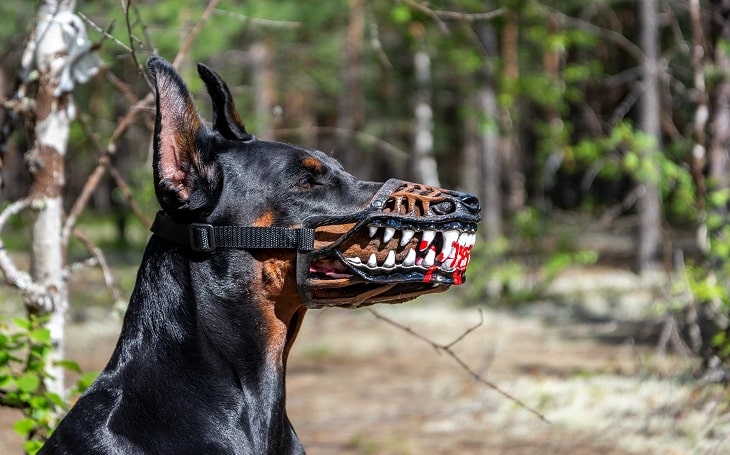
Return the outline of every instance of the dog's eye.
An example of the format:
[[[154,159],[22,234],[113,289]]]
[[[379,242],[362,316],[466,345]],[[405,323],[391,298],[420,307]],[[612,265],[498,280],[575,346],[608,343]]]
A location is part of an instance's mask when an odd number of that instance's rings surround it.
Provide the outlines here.
[[[297,183],[297,186],[302,189],[308,190],[313,188],[319,184],[312,178],[313,177],[307,176],[299,179]]]

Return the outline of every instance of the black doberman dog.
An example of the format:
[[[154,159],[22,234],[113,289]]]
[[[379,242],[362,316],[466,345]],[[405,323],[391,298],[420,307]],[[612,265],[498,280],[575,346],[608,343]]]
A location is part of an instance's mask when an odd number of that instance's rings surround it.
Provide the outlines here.
[[[156,85],[157,114],[153,139],[155,191],[161,207],[152,229],[153,233],[143,257],[120,336],[109,363],[56,428],[40,454],[296,454],[304,452],[285,412],[285,374],[287,358],[307,308],[330,306],[353,307],[381,302],[396,303],[462,283],[479,216],[479,205],[475,196],[394,180],[383,183],[359,181],[326,154],[292,145],[262,141],[247,133],[235,109],[229,90],[219,76],[201,64],[198,68],[213,101],[212,127],[203,122],[183,81],[173,67],[161,58],[151,58],[147,64]]]

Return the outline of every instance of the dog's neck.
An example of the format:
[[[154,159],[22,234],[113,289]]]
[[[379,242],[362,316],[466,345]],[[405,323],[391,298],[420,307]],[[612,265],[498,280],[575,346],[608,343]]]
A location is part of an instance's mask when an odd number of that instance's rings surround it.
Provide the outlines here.
[[[166,396],[175,386],[200,388],[195,393],[208,399],[207,407],[218,407],[222,425],[244,430],[246,442],[254,453],[297,453],[300,448],[285,412],[285,370],[287,357],[305,312],[290,278],[289,261],[273,257],[252,258],[247,252],[222,252],[215,257],[192,260],[184,248],[153,238],[148,245],[125,319],[121,340],[107,368],[113,371],[125,370],[138,376],[137,389],[129,391],[131,395],[149,393],[158,401],[161,395],[167,400],[165,418],[189,406],[185,396]],[[160,363],[151,368],[140,363],[151,359]],[[151,377],[161,372],[171,375],[166,378]]]

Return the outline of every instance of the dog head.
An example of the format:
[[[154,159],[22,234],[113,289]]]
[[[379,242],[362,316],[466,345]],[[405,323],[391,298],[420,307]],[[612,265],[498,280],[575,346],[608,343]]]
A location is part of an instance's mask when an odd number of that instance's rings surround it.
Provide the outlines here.
[[[156,194],[164,212],[180,226],[192,225],[299,229],[314,237],[308,245],[296,245],[298,252],[281,255],[289,259],[290,280],[295,280],[302,303],[310,307],[335,306],[359,306],[382,302],[397,303],[463,283],[479,217],[479,202],[473,195],[393,179],[383,183],[360,181],[344,170],[337,161],[321,152],[292,145],[258,140],[247,132],[237,112],[229,89],[218,75],[203,65],[197,67],[212,99],[213,117],[210,127],[202,120],[183,81],[172,66],[161,58],[153,58],[147,63],[156,85],[157,113],[153,145]],[[277,235],[274,230],[264,231],[263,235]]]

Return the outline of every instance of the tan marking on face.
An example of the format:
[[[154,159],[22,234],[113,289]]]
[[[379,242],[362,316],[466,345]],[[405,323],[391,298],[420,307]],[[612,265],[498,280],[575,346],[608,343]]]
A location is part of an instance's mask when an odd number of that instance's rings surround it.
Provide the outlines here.
[[[315,173],[319,173],[324,169],[324,165],[321,161],[313,157],[309,156],[304,158],[301,162],[303,166],[315,172]]]
[[[274,216],[272,212],[266,212],[254,221],[252,225],[256,227],[269,227],[273,225],[274,220]]]

